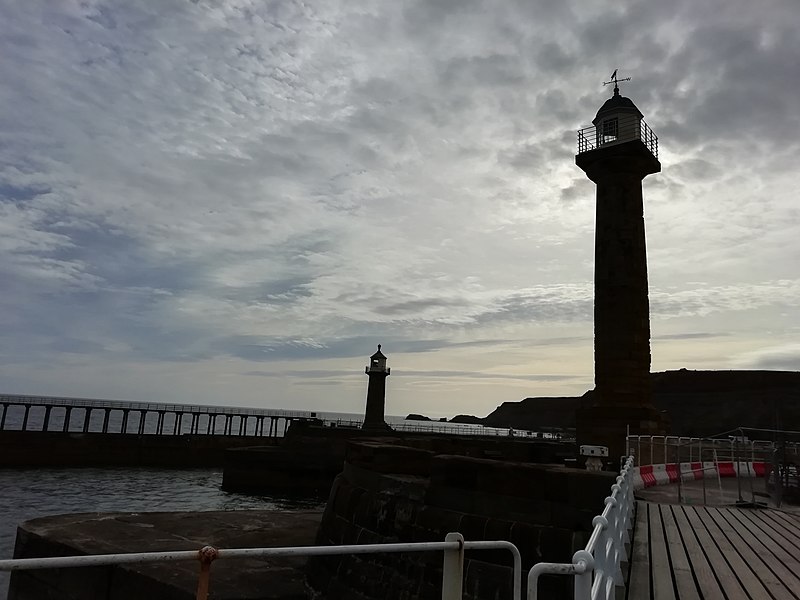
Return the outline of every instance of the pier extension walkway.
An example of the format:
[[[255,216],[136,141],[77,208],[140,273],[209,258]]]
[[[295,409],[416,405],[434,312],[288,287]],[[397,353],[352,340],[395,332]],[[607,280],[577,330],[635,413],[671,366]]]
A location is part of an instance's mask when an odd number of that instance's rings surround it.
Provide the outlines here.
[[[659,600],[759,599],[800,600],[800,515],[773,509],[650,503],[639,499],[636,505],[635,527],[632,540],[631,559],[626,597],[630,600],[653,598]]]
[[[315,412],[221,406],[190,405],[96,399],[0,394],[0,432],[4,431],[119,434],[196,435],[253,436],[275,438],[285,435],[292,421],[317,421]]]

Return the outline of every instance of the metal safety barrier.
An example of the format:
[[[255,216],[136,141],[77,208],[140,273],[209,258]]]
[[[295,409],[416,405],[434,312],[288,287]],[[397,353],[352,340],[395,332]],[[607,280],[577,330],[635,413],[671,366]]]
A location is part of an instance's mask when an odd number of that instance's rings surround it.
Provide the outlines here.
[[[0,560],[0,571],[17,571],[43,569],[89,567],[198,560],[200,564],[196,600],[207,600],[209,591],[211,563],[216,560],[239,558],[296,557],[443,551],[442,600],[460,600],[462,596],[464,552],[470,550],[509,550],[513,558],[513,600],[521,600],[521,556],[516,546],[509,541],[465,541],[461,533],[448,533],[444,542],[427,542],[355,545],[222,549],[206,546],[196,551],[177,551],[34,558]]]
[[[621,564],[628,561],[626,545],[630,543],[629,531],[632,526],[632,518],[634,503],[632,479],[633,471],[633,457],[629,456],[611,489],[612,494],[604,499],[605,509],[592,520],[593,530],[584,549],[576,551],[570,563],[537,563],[529,570],[527,586],[527,600],[536,600],[538,596],[538,578],[544,574],[574,575],[574,600],[612,600],[615,596],[616,588],[624,585]]]
[[[800,431],[754,428],[744,426],[709,437],[627,435],[627,452],[635,459],[634,489],[675,483],[678,503],[684,502],[683,481],[702,480],[702,504],[708,502],[707,478],[716,478],[721,497],[723,493],[722,479],[736,478],[738,503],[745,502],[743,480],[750,493],[750,501],[754,506],[768,496],[776,506],[780,506],[784,492],[800,497],[800,479],[796,476],[800,455]],[[753,478],[764,478],[764,491],[756,492],[753,483]],[[764,436],[772,435],[774,439],[751,439],[751,435]]]
[[[796,453],[800,448],[800,442],[785,440],[779,443],[773,440],[753,439],[744,434],[754,432],[758,434],[770,433],[774,431],[742,427],[711,437],[666,436],[656,435],[627,435],[627,453],[634,456],[636,466],[678,462],[745,461],[753,462],[768,460],[777,448],[785,448]],[[800,432],[773,430],[782,434],[793,434],[800,438]]]

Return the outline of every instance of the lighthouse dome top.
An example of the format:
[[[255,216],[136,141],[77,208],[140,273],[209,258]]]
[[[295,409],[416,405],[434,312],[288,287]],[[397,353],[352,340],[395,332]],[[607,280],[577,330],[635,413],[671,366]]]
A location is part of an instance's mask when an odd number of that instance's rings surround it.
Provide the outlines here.
[[[640,120],[643,116],[632,100],[619,94],[619,90],[615,87],[613,96],[604,103],[598,111],[595,118],[592,123],[596,125],[604,116],[623,113],[636,115]]]
[[[630,142],[641,142],[651,158],[658,162],[658,138],[644,121],[642,113],[630,99],[619,94],[618,82],[630,80],[630,78],[618,79],[616,69],[611,77],[611,81],[604,83],[604,86],[614,82],[613,96],[604,102],[592,122],[592,127],[583,128],[577,131],[578,152],[575,161],[581,156],[611,146],[630,149],[637,145]],[[654,172],[660,171],[660,162],[658,168]]]

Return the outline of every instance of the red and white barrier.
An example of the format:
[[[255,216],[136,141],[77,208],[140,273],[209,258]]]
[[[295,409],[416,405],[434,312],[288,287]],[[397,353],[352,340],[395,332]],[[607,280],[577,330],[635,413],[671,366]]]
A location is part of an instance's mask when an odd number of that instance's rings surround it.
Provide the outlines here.
[[[679,474],[679,470],[681,467],[681,465],[673,463],[667,463],[666,466],[666,472],[668,476],[670,483],[674,483],[678,481],[680,476]]]
[[[712,462],[670,463],[634,467],[633,478],[633,485],[635,490],[677,482],[679,477],[684,481],[701,479],[705,477],[722,478],[734,477],[751,478],[765,477],[767,466],[765,462],[735,462],[725,461],[716,463]]]
[[[646,465],[639,467],[634,467],[633,471],[633,484],[634,490],[655,486],[656,482],[653,472],[653,465]]]
[[[667,470],[667,465],[663,464],[653,465],[653,472],[658,486],[670,483],[670,476]]]

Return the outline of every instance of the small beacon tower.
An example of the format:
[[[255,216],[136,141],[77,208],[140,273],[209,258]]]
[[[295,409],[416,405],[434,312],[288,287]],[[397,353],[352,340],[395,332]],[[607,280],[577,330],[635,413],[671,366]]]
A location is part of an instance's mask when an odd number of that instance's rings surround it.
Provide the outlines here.
[[[390,375],[390,369],[386,365],[387,358],[381,351],[380,343],[377,348],[377,352],[370,357],[370,364],[366,367],[365,372],[369,376],[365,416],[362,429],[383,430],[391,429],[384,421],[386,377]]]
[[[647,175],[661,172],[657,137],[643,120],[643,115],[630,99],[620,95],[615,70],[610,83],[614,83],[613,96],[602,105],[593,121],[593,126],[579,131],[576,163],[596,185],[596,213],[594,299],[594,334],[595,392],[592,401],[578,409],[577,420],[578,444],[607,446],[611,471],[617,468],[616,462],[625,453],[626,431],[629,426],[631,434],[663,434],[662,419],[652,404],[650,380],[650,333],[647,266],[642,191],[642,181]]]

